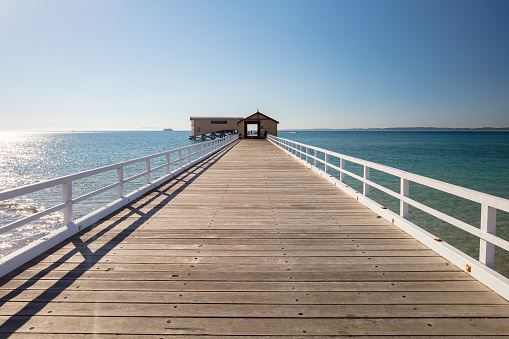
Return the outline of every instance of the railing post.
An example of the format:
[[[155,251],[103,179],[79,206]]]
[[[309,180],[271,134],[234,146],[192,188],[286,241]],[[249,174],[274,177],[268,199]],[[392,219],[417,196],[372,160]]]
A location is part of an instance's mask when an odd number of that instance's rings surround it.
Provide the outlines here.
[[[309,147],[305,147],[306,151],[306,162],[309,162]]]
[[[68,203],[66,202],[72,201],[72,181],[70,181],[63,184],[63,203]],[[63,209],[63,223],[64,225],[68,225],[72,222],[73,216],[73,206],[71,202],[71,205]]]
[[[182,150],[179,150],[178,153],[178,163],[180,169],[182,166]]]
[[[170,172],[170,155],[168,152],[166,155],[166,174],[169,174]]]
[[[402,178],[400,180],[400,194],[405,197],[409,197],[409,180]],[[404,219],[408,219],[409,215],[409,208],[408,203],[407,203],[402,200],[400,200],[400,216],[404,218]]]
[[[340,160],[340,169],[343,170],[346,168],[345,160],[342,157]],[[340,174],[340,182],[344,182],[345,178],[344,172],[341,171]]]
[[[317,164],[317,151],[315,148],[314,153],[314,165],[316,168]]]
[[[491,234],[496,235],[496,215],[497,209],[484,204],[482,204],[481,213],[481,231]],[[495,245],[485,240],[480,239],[479,261],[489,267],[493,269],[494,267],[495,249]]]
[[[123,197],[123,191],[124,187],[123,178],[123,167],[119,167],[118,169],[117,167],[117,180],[118,184],[117,189],[117,198],[119,198],[119,199]]]
[[[329,161],[329,154],[327,153],[325,153],[325,167],[324,172],[327,173],[328,173],[328,171],[329,165],[328,167]]]
[[[364,196],[369,197],[369,193],[370,187],[368,183],[364,182],[363,183],[363,192]],[[369,167],[364,165],[364,174],[363,176],[365,180],[369,180],[370,178],[370,169]]]
[[[146,160],[146,172],[147,170],[146,177],[146,184],[149,184],[150,182],[151,177],[150,172],[150,160]]]

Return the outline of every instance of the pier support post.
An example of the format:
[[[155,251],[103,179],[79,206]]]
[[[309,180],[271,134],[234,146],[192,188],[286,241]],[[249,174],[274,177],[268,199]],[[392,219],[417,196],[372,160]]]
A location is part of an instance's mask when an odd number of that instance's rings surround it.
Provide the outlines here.
[[[66,203],[72,201],[72,181],[70,181],[63,184],[63,203]],[[63,223],[64,225],[68,225],[72,222],[73,212],[73,206],[71,203],[71,205],[63,209]]]
[[[123,194],[124,183],[123,182],[123,167],[119,167],[118,169],[117,167],[117,180],[118,184],[117,189],[117,198],[122,198]]]
[[[481,231],[495,235],[496,233],[496,208],[494,208],[484,204],[482,204],[481,213]],[[480,244],[479,261],[489,267],[493,269],[494,267],[495,245],[480,238]]]
[[[346,168],[345,160],[342,157],[340,160],[340,169],[343,170]],[[344,183],[344,180],[345,176],[343,171],[341,171],[340,174],[340,182]]]
[[[150,160],[146,160],[146,184],[150,184],[151,175],[150,174]]]
[[[400,194],[405,197],[409,197],[409,180],[402,178],[400,180]],[[404,219],[408,219],[409,215],[409,208],[408,203],[407,203],[402,200],[400,200],[400,216],[404,218]]]
[[[364,182],[363,185],[363,192],[364,196],[369,197],[369,193],[370,187],[368,183]],[[370,178],[370,169],[368,166],[364,166],[364,176],[363,174],[364,179],[369,180]]]

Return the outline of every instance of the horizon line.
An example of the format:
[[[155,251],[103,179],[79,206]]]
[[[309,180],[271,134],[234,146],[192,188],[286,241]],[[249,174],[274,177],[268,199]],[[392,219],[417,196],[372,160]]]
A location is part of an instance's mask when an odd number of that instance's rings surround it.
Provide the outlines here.
[[[381,130],[435,130],[480,131],[509,131],[509,127],[431,127],[381,127],[355,128],[288,128],[278,129],[278,131],[358,131]],[[0,132],[9,133],[59,133],[65,132],[69,133],[76,132],[163,132],[163,129],[149,128],[135,128],[133,129],[122,129],[116,130],[112,129],[96,130],[82,129],[84,130],[5,130]],[[173,131],[165,131],[168,132],[190,132],[192,129],[173,129]]]

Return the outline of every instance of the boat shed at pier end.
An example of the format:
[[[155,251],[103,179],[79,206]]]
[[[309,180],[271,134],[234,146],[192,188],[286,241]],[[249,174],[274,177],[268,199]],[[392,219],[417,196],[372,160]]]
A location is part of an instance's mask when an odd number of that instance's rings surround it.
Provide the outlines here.
[[[190,140],[210,140],[235,134],[239,134],[239,138],[266,138],[267,134],[277,136],[277,126],[279,122],[258,111],[245,118],[239,117],[217,117],[195,116],[190,117],[191,123],[191,133]]]
[[[203,116],[199,117],[195,116],[190,117],[191,123],[191,136],[188,138],[191,140],[195,140],[199,139],[203,140],[210,139],[214,139],[217,137],[222,137],[233,134],[237,133],[237,122],[243,119],[242,117],[209,117]]]
[[[277,136],[277,125],[279,122],[273,119],[262,113],[257,110],[257,112],[245,118],[237,123],[238,127],[237,128],[240,138],[265,138],[266,134]],[[252,127],[248,128],[249,124],[251,126],[256,125],[256,133],[252,134],[248,134],[248,130]]]

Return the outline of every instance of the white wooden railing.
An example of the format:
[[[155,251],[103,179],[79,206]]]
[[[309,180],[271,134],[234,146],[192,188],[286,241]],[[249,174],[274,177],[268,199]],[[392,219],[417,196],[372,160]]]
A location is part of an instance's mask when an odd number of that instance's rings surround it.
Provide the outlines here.
[[[13,199],[57,186],[62,186],[62,203],[6,225],[0,228],[0,234],[14,230],[43,217],[56,212],[63,213],[63,226],[44,237],[34,241],[30,244],[0,259],[0,277],[4,275],[71,236],[158,186],[238,139],[238,135],[232,135],[226,137],[192,145],[115,164],[62,177],[5,191],[0,193],[0,201]],[[116,170],[117,181],[113,183],[94,191],[78,197],[73,197],[73,182]],[[113,189],[117,189],[117,199],[103,207],[92,212],[76,220],[73,220],[73,205]],[[145,163],[145,171],[124,179],[124,167],[138,163]],[[124,190],[124,184],[145,176],[145,185],[127,194]],[[151,161],[159,158],[165,158],[164,164],[151,168]],[[165,168],[165,174],[158,178],[154,179],[151,174]],[[176,155],[176,159],[170,161],[170,155]],[[170,169],[177,166],[175,170]]]
[[[316,171],[354,198],[358,200],[371,209],[464,270],[504,297],[509,300],[509,279],[494,271],[495,245],[509,252],[509,242],[496,236],[496,220],[497,210],[509,212],[509,200],[476,191],[368,161],[363,160],[335,152],[286,139],[268,135],[269,140]],[[476,227],[421,203],[410,198],[410,181],[440,191],[475,202],[481,205],[481,227]],[[476,260],[409,221],[409,205],[444,221],[479,238],[480,242],[479,251],[479,260]],[[391,211],[368,197],[371,186],[399,200],[399,212]],[[396,192],[383,186],[383,184],[370,181],[370,169],[374,169],[399,178],[400,184],[400,191]],[[345,184],[345,175],[362,182],[363,192],[359,192]],[[363,176],[358,175],[346,169],[345,161],[351,162],[363,166]],[[329,174],[331,168],[339,172],[339,178],[334,177]],[[318,163],[322,164],[323,170],[318,167]],[[336,159],[332,164],[332,157]]]

